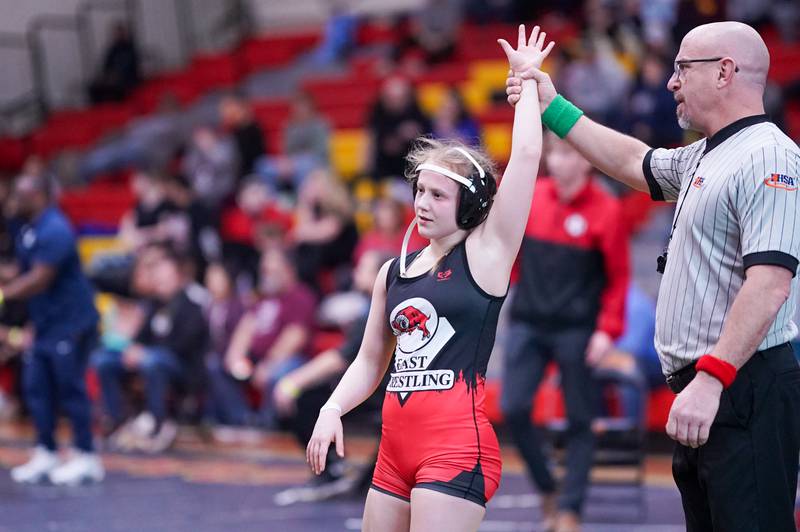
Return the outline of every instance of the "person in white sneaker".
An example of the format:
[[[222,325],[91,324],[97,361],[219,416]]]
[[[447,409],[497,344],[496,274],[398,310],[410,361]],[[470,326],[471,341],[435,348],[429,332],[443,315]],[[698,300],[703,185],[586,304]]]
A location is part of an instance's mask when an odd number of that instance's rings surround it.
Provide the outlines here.
[[[48,479],[50,473],[58,467],[60,463],[58,454],[41,445],[36,446],[29,461],[12,469],[10,474],[13,481],[20,483],[38,483]]]
[[[91,286],[82,272],[73,230],[60,210],[53,204],[49,181],[46,176],[32,173],[18,177],[15,184],[16,214],[22,223],[15,227],[15,253],[20,266],[20,274],[0,287],[0,305],[7,300],[26,300],[36,334],[31,347],[23,355],[23,383],[24,395],[36,428],[37,446],[28,462],[11,470],[11,478],[17,482],[39,482],[49,477],[54,482],[72,484],[87,481],[100,481],[103,476],[102,464],[94,452],[91,429],[90,405],[85,386],[85,371],[89,353],[96,342],[98,315],[94,305],[94,294]],[[71,422],[76,454],[62,465],[58,457],[54,433],[59,407],[67,414]],[[2,335],[0,341],[15,343],[9,335]]]
[[[52,470],[49,474],[49,481],[56,485],[75,486],[85,483],[98,482],[103,480],[105,476],[105,471],[101,459],[96,453],[86,452],[76,449],[68,459]]]

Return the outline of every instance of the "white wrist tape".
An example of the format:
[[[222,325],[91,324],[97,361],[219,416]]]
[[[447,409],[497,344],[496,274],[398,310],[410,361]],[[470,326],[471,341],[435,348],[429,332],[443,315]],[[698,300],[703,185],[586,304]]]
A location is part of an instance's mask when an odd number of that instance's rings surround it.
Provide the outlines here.
[[[334,410],[338,412],[339,416],[343,415],[342,414],[342,410],[341,406],[334,402],[330,401],[326,403],[320,408],[320,412],[322,412],[328,410]]]

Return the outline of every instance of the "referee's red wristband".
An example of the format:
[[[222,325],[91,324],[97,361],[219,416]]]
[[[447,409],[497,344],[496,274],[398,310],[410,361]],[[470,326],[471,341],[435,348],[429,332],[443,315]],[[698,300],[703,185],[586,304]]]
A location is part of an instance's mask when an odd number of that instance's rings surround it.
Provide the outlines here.
[[[694,368],[698,371],[703,371],[714,377],[722,383],[724,389],[726,389],[735,381],[737,370],[735,366],[723,360],[708,354],[699,358]]]

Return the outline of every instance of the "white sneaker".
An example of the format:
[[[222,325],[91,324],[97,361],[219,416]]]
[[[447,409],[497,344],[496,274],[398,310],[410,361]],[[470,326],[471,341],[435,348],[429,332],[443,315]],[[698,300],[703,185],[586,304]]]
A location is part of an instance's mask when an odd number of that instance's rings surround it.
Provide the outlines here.
[[[85,483],[101,482],[106,474],[100,458],[96,453],[88,453],[76,450],[73,454],[71,458],[50,472],[49,479],[54,485],[75,486]]]
[[[19,483],[40,483],[48,477],[49,473],[58,467],[60,463],[58,455],[42,446],[36,446],[29,461],[19,466],[12,468],[10,474],[13,481]]]
[[[137,448],[145,453],[156,454],[161,453],[167,450],[174,442],[178,433],[178,426],[173,422],[169,420],[164,420],[156,433],[149,436],[144,436],[137,441]]]
[[[284,490],[276,494],[273,499],[274,504],[278,506],[286,506],[298,503],[323,501],[352,492],[356,485],[355,479],[347,477],[343,477],[335,479],[320,480],[320,477],[315,477],[304,485]]]

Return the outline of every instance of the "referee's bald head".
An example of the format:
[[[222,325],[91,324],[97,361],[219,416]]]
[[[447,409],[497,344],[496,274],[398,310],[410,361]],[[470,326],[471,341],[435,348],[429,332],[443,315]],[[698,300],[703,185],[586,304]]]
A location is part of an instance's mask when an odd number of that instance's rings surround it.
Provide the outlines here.
[[[762,92],[766,84],[770,61],[769,51],[763,39],[755,29],[744,23],[732,21],[705,24],[697,27],[686,34],[680,48],[689,47],[693,53],[701,53],[705,57],[730,57],[735,61],[738,68],[737,77],[740,81],[760,87]]]
[[[693,29],[684,36],[675,59],[675,71],[667,85],[678,104],[676,111],[679,125],[685,129],[691,129],[710,136],[738,119],[764,113],[764,95],[769,67],[769,52],[763,40],[756,30],[743,23],[728,21],[702,25]]]

